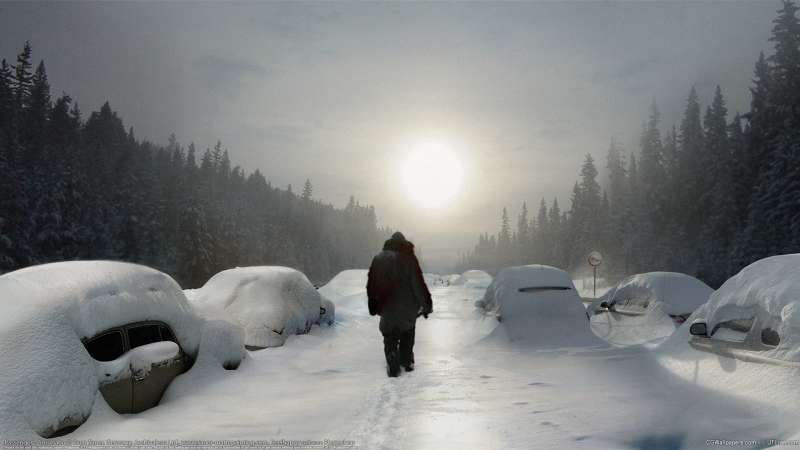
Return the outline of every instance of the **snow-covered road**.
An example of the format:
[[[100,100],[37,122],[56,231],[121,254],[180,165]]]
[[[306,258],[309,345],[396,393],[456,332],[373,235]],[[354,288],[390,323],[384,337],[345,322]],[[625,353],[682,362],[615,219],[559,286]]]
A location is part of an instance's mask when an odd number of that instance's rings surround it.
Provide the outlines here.
[[[498,322],[477,313],[472,302],[484,292],[478,288],[433,287],[435,314],[418,322],[416,348],[417,370],[394,379],[386,378],[377,318],[367,315],[365,294],[355,291],[341,291],[337,297],[337,321],[333,327],[314,328],[311,334],[291,337],[284,347],[253,352],[236,372],[210,367],[196,367],[173,382],[160,406],[137,415],[121,416],[111,411],[99,397],[89,421],[66,438],[73,439],[152,439],[351,440],[360,448],[606,448],[706,448],[707,439],[765,439],[785,437],[797,428],[798,418],[779,408],[697,386],[672,374],[656,356],[641,348],[615,349],[601,347],[545,350],[512,345],[494,330]]]

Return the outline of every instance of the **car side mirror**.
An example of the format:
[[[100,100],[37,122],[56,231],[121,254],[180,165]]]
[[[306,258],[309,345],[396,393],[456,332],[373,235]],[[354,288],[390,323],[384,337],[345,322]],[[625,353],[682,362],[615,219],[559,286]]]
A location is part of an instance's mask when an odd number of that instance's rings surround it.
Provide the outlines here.
[[[691,335],[696,336],[708,337],[707,330],[707,326],[706,322],[701,320],[697,320],[692,323],[690,327],[689,332]]]

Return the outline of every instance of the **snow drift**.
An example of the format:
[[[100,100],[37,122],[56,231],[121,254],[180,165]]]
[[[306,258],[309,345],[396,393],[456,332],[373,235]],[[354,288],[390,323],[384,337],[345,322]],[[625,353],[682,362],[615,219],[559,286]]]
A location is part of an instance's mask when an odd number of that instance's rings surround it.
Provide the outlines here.
[[[226,315],[244,328],[245,345],[257,348],[281,346],[290,335],[307,333],[312,325],[320,321],[321,296],[304,274],[294,269],[275,266],[254,266],[226,270],[215,275],[201,288],[194,291],[190,297],[193,304],[197,306],[203,315]]]
[[[503,333],[512,341],[527,341],[538,346],[555,346],[562,347],[596,345],[601,342],[590,332],[585,309],[577,294],[571,279],[567,273],[554,267],[541,265],[513,266],[501,270],[489,286],[482,300],[475,305],[494,314],[501,322],[501,326],[492,334]]]
[[[590,304],[587,311],[591,319],[591,328],[594,333],[613,345],[622,346],[657,342],[671,335],[679,324],[700,306],[706,303],[713,290],[700,280],[685,274],[672,272],[649,272],[628,277]],[[599,306],[604,302],[612,306],[611,310]]]
[[[327,283],[319,289],[320,294],[326,297],[331,298],[345,297],[365,292],[366,288],[368,270],[352,269],[340,272]]]
[[[99,365],[87,352],[81,340],[107,329],[139,321],[158,320],[170,325],[182,349],[191,357],[197,356],[202,332],[202,322],[194,313],[176,282],[167,275],[148,267],[126,263],[98,261],[56,263],[31,267],[0,276],[0,302],[3,312],[0,322],[0,398],[0,436],[35,437],[34,433],[45,436],[67,424],[80,424],[90,415],[99,385],[98,373]]]
[[[366,297],[367,270],[359,270],[354,269],[342,271],[338,274],[325,285],[320,288],[319,292],[323,297],[331,300],[335,305],[337,315],[342,316],[343,313],[345,319],[351,315],[362,316],[369,316]]]

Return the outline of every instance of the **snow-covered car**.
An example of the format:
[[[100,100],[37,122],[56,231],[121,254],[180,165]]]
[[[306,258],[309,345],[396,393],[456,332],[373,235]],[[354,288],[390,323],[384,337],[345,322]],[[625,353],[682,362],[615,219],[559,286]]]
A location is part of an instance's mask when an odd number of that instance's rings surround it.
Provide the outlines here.
[[[690,319],[690,345],[697,349],[743,360],[795,365],[800,366],[800,253],[766,258],[753,263],[728,280],[712,294],[707,304],[700,308]]]
[[[154,269],[134,264],[104,261],[85,261],[56,263],[30,267],[0,276],[0,304],[3,312],[0,324],[0,384],[0,435],[26,437],[63,435],[83,423],[91,413],[98,389],[111,408],[120,413],[140,412],[158,404],[167,386],[195,362],[202,342],[206,341],[205,322],[195,314],[175,281],[169,276]],[[215,350],[228,353],[214,355],[230,366],[238,365],[243,354],[242,341],[235,341],[235,332],[215,327]],[[234,337],[233,341],[218,339],[225,335]]]
[[[713,290],[703,282],[689,275],[673,272],[648,272],[629,276],[590,304],[587,309],[587,314],[592,315],[610,312],[622,315],[634,316],[646,314],[648,310],[659,309],[671,317],[676,324],[681,324],[699,307],[706,303]]]
[[[561,269],[543,265],[527,265],[503,268],[488,287],[481,301],[476,302],[476,306],[493,315],[501,322],[511,340],[522,340],[531,339],[541,342],[567,345],[589,343],[597,343],[589,328],[585,309],[569,275]]]
[[[476,288],[485,289],[492,283],[492,276],[486,272],[481,270],[469,270],[453,277],[449,281],[449,285],[456,286],[460,286],[470,288]]]
[[[649,272],[628,277],[590,304],[587,309],[592,331],[597,335],[613,345],[624,346],[658,342],[670,336],[697,308],[706,303],[713,290],[700,280],[685,274],[672,272]]]
[[[326,302],[324,306],[318,291],[303,273],[291,268],[276,266],[255,266],[230,269],[215,274],[202,288],[192,291],[188,298],[203,316],[226,316],[232,321],[241,325],[244,330],[246,347],[251,350],[282,346],[290,335],[307,333],[314,324],[320,323],[321,318],[324,322],[332,323],[334,310],[332,303]]]

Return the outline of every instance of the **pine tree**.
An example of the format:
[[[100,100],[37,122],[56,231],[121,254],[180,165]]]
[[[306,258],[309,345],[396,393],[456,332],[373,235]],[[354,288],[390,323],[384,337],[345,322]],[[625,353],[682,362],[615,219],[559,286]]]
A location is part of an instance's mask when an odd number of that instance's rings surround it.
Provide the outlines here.
[[[502,211],[501,222],[501,227],[498,236],[497,243],[499,251],[503,254],[504,258],[510,249],[511,245],[511,232],[509,216],[506,208],[504,207]]]
[[[9,153],[12,134],[14,107],[13,76],[10,67],[4,58],[0,63],[0,157],[4,157],[8,160],[13,159]]]
[[[529,223],[528,215],[527,202],[523,202],[519,216],[518,216],[516,233],[518,246],[517,251],[517,256],[521,262],[524,258],[529,248],[530,234],[528,227]]]
[[[45,136],[47,132],[47,125],[52,105],[51,106],[50,88],[44,64],[44,62],[40,62],[32,78],[27,110],[25,116],[23,136],[23,141],[27,149],[24,159],[29,166],[40,164],[45,158]]]
[[[727,111],[721,91],[718,85],[712,104],[707,111],[705,119],[706,157],[708,161],[706,179],[708,190],[699,198],[700,207],[707,213],[701,229],[701,238],[697,258],[699,265],[697,274],[713,286],[719,286],[727,276],[727,260],[733,233],[732,225],[736,215],[736,206],[731,195],[733,191],[732,168],[732,158],[728,136]]]
[[[800,124],[800,24],[796,15],[798,9],[792,0],[783,0],[783,6],[778,12],[778,17],[773,21],[774,25],[770,41],[774,43],[775,52],[769,59],[772,65],[772,73],[770,78],[772,82],[771,101],[776,109],[775,125],[789,129],[794,128]]]
[[[302,193],[301,197],[304,202],[307,202],[311,200],[312,195],[313,191],[313,187],[309,179],[308,178],[305,182]]]
[[[17,63],[14,67],[15,73],[15,80],[14,89],[16,108],[17,112],[27,110],[32,88],[32,64],[31,60],[32,56],[32,50],[29,42],[26,41],[22,52],[17,55]]]

